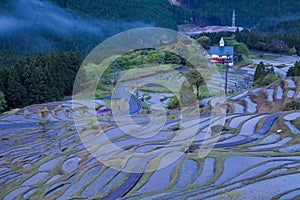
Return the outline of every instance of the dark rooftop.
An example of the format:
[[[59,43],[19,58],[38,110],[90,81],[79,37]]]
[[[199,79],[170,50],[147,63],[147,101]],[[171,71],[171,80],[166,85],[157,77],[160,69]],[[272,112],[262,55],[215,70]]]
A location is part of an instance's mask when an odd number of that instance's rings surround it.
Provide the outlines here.
[[[232,55],[234,54],[234,50],[233,46],[211,46],[210,49],[210,55],[221,55],[223,56],[228,55]]]

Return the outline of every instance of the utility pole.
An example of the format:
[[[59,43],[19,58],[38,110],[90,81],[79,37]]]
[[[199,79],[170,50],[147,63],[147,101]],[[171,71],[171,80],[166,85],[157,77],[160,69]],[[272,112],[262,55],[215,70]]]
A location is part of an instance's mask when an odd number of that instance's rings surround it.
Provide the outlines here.
[[[138,87],[138,77],[137,75],[136,82],[136,94],[137,100],[139,98]]]
[[[226,66],[225,81],[225,95],[227,98],[228,91],[227,93],[228,85],[228,75],[229,61],[229,55],[227,55],[226,57],[226,61],[225,59],[226,63],[225,61]]]
[[[115,77],[115,82],[117,82],[119,80],[120,70],[118,67],[117,62],[116,64],[116,60],[113,65],[114,69],[114,77],[115,75],[114,79]]]

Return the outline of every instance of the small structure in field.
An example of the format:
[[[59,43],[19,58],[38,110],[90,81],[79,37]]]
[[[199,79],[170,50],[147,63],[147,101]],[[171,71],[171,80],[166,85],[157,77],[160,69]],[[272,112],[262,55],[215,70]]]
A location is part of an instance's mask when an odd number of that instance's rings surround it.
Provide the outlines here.
[[[223,38],[224,37],[222,37],[219,43],[219,46],[211,46],[210,48],[210,52],[211,62],[213,63],[228,64],[229,66],[233,66],[234,64],[234,59],[233,61],[234,54],[234,50],[233,46],[225,46],[225,42]]]

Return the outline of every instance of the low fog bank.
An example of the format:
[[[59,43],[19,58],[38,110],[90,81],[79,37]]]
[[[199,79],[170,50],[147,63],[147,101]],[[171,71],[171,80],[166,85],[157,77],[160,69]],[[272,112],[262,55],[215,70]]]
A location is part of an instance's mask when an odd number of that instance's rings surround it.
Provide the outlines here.
[[[0,37],[3,49],[11,49],[29,51],[46,50],[52,48],[57,48],[66,50],[78,47],[82,49],[89,49],[97,45],[97,43],[114,34],[134,28],[153,26],[155,24],[144,23],[140,21],[135,22],[113,21],[102,19],[98,19],[85,15],[78,16],[73,13],[47,1],[31,0],[17,0],[10,2],[11,11],[9,11],[4,14],[0,15]]]

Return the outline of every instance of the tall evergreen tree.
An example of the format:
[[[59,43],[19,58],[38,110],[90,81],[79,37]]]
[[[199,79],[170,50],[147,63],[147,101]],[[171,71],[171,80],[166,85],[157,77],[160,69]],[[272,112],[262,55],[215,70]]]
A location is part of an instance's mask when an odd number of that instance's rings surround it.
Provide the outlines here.
[[[0,113],[5,110],[5,109],[7,105],[6,106],[6,101],[4,95],[4,94],[1,90],[0,92]]]
[[[271,65],[271,67],[265,67],[265,66],[261,61],[257,66],[254,76],[253,85],[255,87],[260,87],[265,86],[279,79],[279,77],[275,75],[274,69]]]
[[[27,91],[26,87],[23,84],[22,77],[19,70],[18,69],[17,65],[13,68],[12,68],[9,74],[8,81],[7,86],[8,84],[7,91],[7,99],[9,100],[8,103],[9,108],[19,108],[24,106],[27,105],[28,100]]]
[[[257,65],[254,76],[254,80],[253,81],[255,82],[259,80],[259,79],[265,75],[265,67],[263,63],[264,62],[261,62]]]
[[[288,73],[287,71],[287,75],[288,77],[295,76],[300,76],[300,62],[297,61],[294,66],[294,67],[289,68]]]
[[[197,69],[193,68],[194,69],[191,69],[185,73],[185,77],[189,83],[191,85],[196,87],[196,96],[199,100],[200,99],[200,95],[199,90],[201,85],[205,83],[203,78],[200,73]]]

